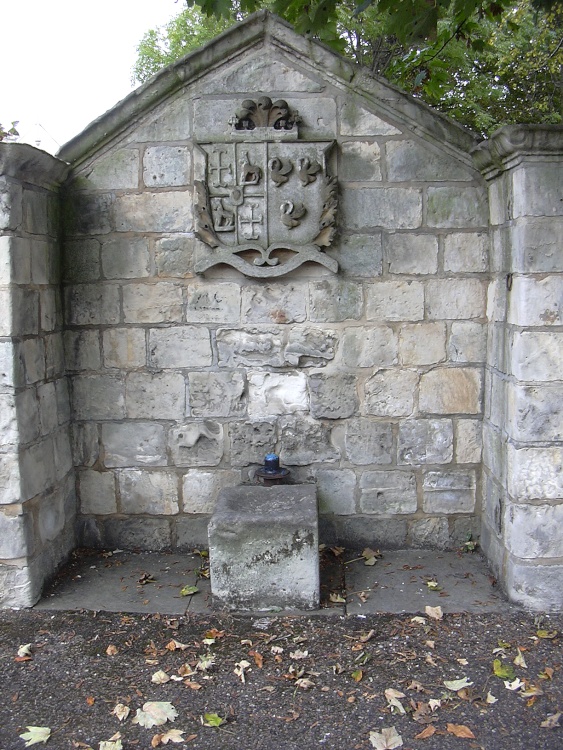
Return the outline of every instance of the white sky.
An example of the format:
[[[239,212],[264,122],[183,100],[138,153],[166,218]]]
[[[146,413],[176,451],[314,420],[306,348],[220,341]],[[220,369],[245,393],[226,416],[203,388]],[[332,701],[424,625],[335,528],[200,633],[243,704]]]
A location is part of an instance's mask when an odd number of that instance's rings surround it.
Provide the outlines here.
[[[53,153],[63,144],[82,131],[87,124],[108,110],[132,90],[131,73],[136,57],[136,47],[146,30],[164,24],[184,8],[183,0],[2,0],[0,12],[0,124],[6,126],[19,119],[20,141],[29,142]]]

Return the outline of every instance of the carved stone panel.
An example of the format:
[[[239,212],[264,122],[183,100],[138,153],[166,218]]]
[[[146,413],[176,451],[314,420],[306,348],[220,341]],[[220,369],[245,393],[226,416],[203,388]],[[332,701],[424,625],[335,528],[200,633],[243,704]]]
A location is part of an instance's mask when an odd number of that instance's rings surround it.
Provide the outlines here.
[[[231,142],[198,143],[205,157],[205,180],[196,181],[196,234],[211,250],[197,260],[195,270],[200,273],[219,263],[225,263],[252,277],[268,277],[281,276],[307,261],[317,262],[335,272],[339,269],[337,262],[322,251],[331,244],[336,230],[337,194],[336,177],[329,173],[329,155],[333,145],[332,141],[304,142],[297,140],[298,116],[282,101],[273,103],[265,96],[256,101],[246,100],[231,121],[233,126]]]

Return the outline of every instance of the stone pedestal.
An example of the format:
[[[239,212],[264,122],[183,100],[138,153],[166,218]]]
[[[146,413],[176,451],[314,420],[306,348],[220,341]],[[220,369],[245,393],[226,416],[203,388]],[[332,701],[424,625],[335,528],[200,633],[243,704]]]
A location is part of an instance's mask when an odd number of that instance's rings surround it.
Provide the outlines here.
[[[318,515],[315,485],[286,485],[272,487],[242,486],[223,489],[219,495],[216,507],[208,528],[212,593],[216,601],[234,610],[305,609],[318,609],[320,593],[318,547]]]

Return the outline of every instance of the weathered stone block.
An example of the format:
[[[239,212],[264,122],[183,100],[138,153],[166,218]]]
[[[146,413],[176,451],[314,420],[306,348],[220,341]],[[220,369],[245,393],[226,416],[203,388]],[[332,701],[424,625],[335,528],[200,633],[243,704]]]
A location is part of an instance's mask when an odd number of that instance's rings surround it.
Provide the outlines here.
[[[389,370],[380,370],[365,383],[365,390],[364,408],[366,413],[376,416],[410,416],[414,409],[415,390],[418,382],[418,375],[415,371],[407,370],[393,369]]]
[[[134,189],[138,187],[139,153],[137,149],[131,148],[114,149],[108,154],[96,159],[91,166],[79,172],[76,182],[80,188],[88,187],[98,189],[118,190],[123,189]]]
[[[341,515],[349,515],[354,514],[356,505],[355,500],[356,478],[355,473],[348,469],[318,469],[315,473],[320,513],[331,513]]]
[[[66,330],[63,335],[65,354],[65,359],[68,371],[99,370],[101,367],[101,355],[100,348],[99,331],[95,330]]]
[[[280,432],[281,444],[280,457],[282,464],[299,466],[326,461],[336,461],[339,457],[339,452],[332,443],[330,430],[325,424],[306,418],[295,418],[287,417],[281,421]]]
[[[9,560],[31,556],[34,547],[33,543],[31,526],[25,514],[13,515],[0,512],[0,559]]]
[[[428,144],[420,144],[415,141],[407,140],[391,140],[386,142],[386,156],[388,180],[393,181],[466,181],[474,179],[474,174],[455,160],[442,153],[437,153],[430,149]]]
[[[47,437],[40,442],[26,447],[20,452],[21,499],[25,501],[43,492],[56,482],[57,468],[55,463],[54,444],[51,437]]]
[[[108,234],[112,229],[111,214],[113,206],[114,198],[110,193],[103,193],[73,192],[68,195],[65,205],[64,221],[66,236],[95,235]]]
[[[19,442],[24,444],[33,441],[39,436],[40,432],[38,401],[37,394],[35,388],[27,388],[16,395],[15,400],[17,415],[17,425],[19,436]],[[1,412],[6,420],[11,418],[10,411],[7,406],[3,406]]]
[[[480,463],[482,454],[482,421],[473,419],[459,419],[455,426],[455,457],[456,463],[462,464],[467,463]]]
[[[301,285],[292,284],[281,286],[276,285],[256,286],[246,286],[239,290],[242,297],[242,323],[262,323],[275,324],[298,323],[303,322],[306,318],[307,292]]]
[[[375,284],[366,285],[366,316],[368,320],[381,321],[415,321],[424,319],[424,285],[417,281],[382,281]]]
[[[235,371],[233,372],[193,372],[189,374],[189,399],[191,415],[201,417],[217,417],[240,416],[246,412],[245,380],[241,372]]]
[[[437,368],[421,375],[420,381],[419,404],[420,411],[425,413],[448,414],[461,413],[476,414],[481,412],[481,396],[482,374],[480,370],[471,368]]]
[[[132,369],[144,366],[146,363],[146,354],[145,333],[144,329],[132,328],[110,328],[103,331],[103,356],[104,366],[108,368]]]
[[[560,161],[551,163],[527,164],[519,169],[515,169],[512,174],[513,201],[511,218],[516,218],[524,216],[561,216],[563,211],[560,198],[563,185]]]
[[[150,270],[150,262],[148,246],[148,240],[144,238],[117,238],[104,241],[101,248],[101,264],[103,275],[106,279],[120,279],[148,277]]]
[[[472,321],[456,321],[451,323],[451,330],[448,342],[448,355],[451,361],[458,362],[484,362],[486,358],[486,343],[487,329],[485,325]]]
[[[13,393],[0,394],[0,445],[17,445],[19,436],[18,423],[18,415],[16,411],[16,401]]]
[[[120,506],[121,511],[126,514],[173,515],[178,514],[178,483],[176,473],[161,471],[144,471],[128,469],[119,472]]]
[[[417,502],[416,481],[414,473],[396,471],[368,471],[363,473],[360,480],[360,510],[364,513],[381,515],[410,514],[417,511]]]
[[[317,322],[326,322],[341,321],[349,319],[359,319],[362,313],[363,297],[361,286],[352,282],[327,279],[310,283],[309,289],[310,303],[310,320]]]
[[[65,316],[67,325],[84,325],[117,324],[120,320],[119,290],[117,286],[113,284],[96,285],[90,284],[84,284],[65,288]]]
[[[537,499],[544,500],[556,500],[563,497],[563,473],[561,469],[563,462],[563,448],[559,446],[537,447],[518,449],[510,443],[507,448],[508,478],[508,490],[511,496],[522,502]]]
[[[101,472],[90,470],[86,470],[78,473],[78,495],[80,506],[80,512],[83,514],[104,515],[115,513],[117,509],[115,487],[115,478],[113,472]]]
[[[393,436],[391,423],[380,422],[364,418],[357,418],[346,421],[344,441],[345,451],[349,462],[356,465],[383,464],[392,463],[393,455]]]
[[[364,135],[374,136],[379,135],[399,135],[400,131],[395,127],[363,107],[357,102],[351,99],[346,99],[342,104],[340,110],[340,118],[341,124],[340,131],[342,135],[350,136],[357,135],[361,136]]]
[[[546,273],[563,271],[563,249],[560,239],[563,234],[563,220],[552,217],[541,217],[517,221],[511,229],[514,271],[518,273]]]
[[[540,279],[518,276],[514,277],[512,289],[509,296],[508,323],[520,326],[548,326],[552,325],[559,326],[563,324],[563,275],[557,274]]]
[[[386,258],[389,264],[389,272],[393,274],[402,274],[423,275],[436,273],[438,268],[438,241],[436,236],[424,234],[400,233],[391,233],[387,238]]]
[[[423,512],[437,514],[468,513],[473,512],[475,505],[475,475],[473,471],[468,472],[440,471],[431,471],[424,474],[423,485]]]
[[[0,179],[0,229],[15,230],[22,224],[23,218],[23,191],[21,185],[14,182],[8,182],[3,175]]]
[[[250,422],[233,422],[229,424],[231,464],[235,466],[245,466],[255,463],[262,464],[265,455],[273,451],[276,444],[276,426],[274,422],[266,421],[254,421]]]
[[[46,435],[52,432],[58,428],[58,406],[56,397],[55,386],[54,382],[48,382],[37,386],[37,395],[39,403],[39,411],[41,434]]]
[[[356,141],[349,141],[341,143],[341,159],[339,171],[339,179],[345,181],[381,181],[380,150],[379,144],[370,142]]]
[[[62,324],[62,308],[59,290],[51,287],[39,290],[40,320],[40,331],[42,332],[54,330]]]
[[[123,549],[141,549],[151,551],[157,551],[171,548],[171,524],[169,518],[131,517],[127,519],[114,518],[108,519],[102,524],[101,538],[98,542],[98,546],[113,548],[117,547]]]
[[[561,363],[563,359],[563,334],[559,332],[522,331],[514,333],[512,347],[512,363],[511,367],[512,373],[517,378],[524,381],[555,381],[561,379]]]
[[[505,583],[506,592],[510,600],[526,608],[543,613],[548,612],[560,612],[563,598],[563,565],[545,565],[520,561],[511,556],[508,559]]]
[[[389,229],[416,229],[422,225],[422,191],[414,188],[363,188],[358,189],[350,188],[344,190],[341,199],[342,214],[344,226],[349,230],[373,228],[374,217],[377,217],[377,226]]]
[[[80,466],[93,466],[97,463],[99,456],[99,443],[98,428],[97,424],[90,422],[75,423],[71,427],[71,434],[72,454],[75,465]]]
[[[240,285],[233,283],[226,283],[216,284],[209,283],[205,284],[193,284],[188,286],[187,293],[186,318],[187,322],[202,323],[224,323],[237,324],[240,318]]]
[[[170,192],[147,192],[136,194],[124,194],[116,197],[114,206],[115,226],[116,231],[149,232],[187,232],[193,229],[193,219],[192,208],[193,200],[191,191],[172,191]]]
[[[65,517],[64,496],[60,493],[50,493],[43,501],[39,508],[37,516],[37,526],[40,539],[44,542],[60,542],[60,536],[63,532],[65,524]]]
[[[266,417],[274,415],[282,415],[302,411],[306,411],[309,407],[309,402],[307,390],[307,379],[305,374],[301,372],[282,373],[262,372],[250,372],[248,376],[249,393],[248,398],[248,412],[250,417]]]
[[[182,318],[182,308],[183,304],[181,287],[175,284],[167,282],[161,282],[157,284],[140,284],[132,283],[123,285],[123,304],[124,322],[129,323],[143,323],[180,322]]]
[[[8,450],[0,452],[0,505],[6,505],[20,502],[21,497],[20,486],[19,461],[17,452],[8,449]]]
[[[150,363],[153,367],[165,369],[175,368],[206,367],[212,365],[212,355],[209,330],[203,327],[191,326],[172,326],[174,327],[150,329],[149,334],[149,341]]]
[[[475,273],[488,271],[488,254],[489,238],[487,233],[480,233],[454,233],[446,235],[444,241],[444,268],[445,272],[462,273]]]
[[[223,424],[209,420],[199,422],[191,422],[171,430],[169,438],[171,452],[174,465],[191,467],[204,466],[213,466],[220,463],[224,454],[223,431]]]
[[[198,469],[190,469],[183,477],[183,512],[195,514],[204,513],[210,513],[214,511],[217,498],[220,491],[225,488],[240,484],[241,480],[241,470],[220,470],[206,471]]]
[[[353,374],[327,373],[312,373],[309,377],[310,409],[312,416],[317,418],[340,419],[352,416],[358,410],[358,402],[356,378]]]
[[[313,328],[292,328],[289,333],[287,345],[284,350],[284,360],[292,366],[307,367],[323,367],[334,358],[337,341],[337,333],[332,330]]]
[[[37,334],[39,330],[38,326],[39,322],[39,294],[37,290],[20,287],[12,287],[11,292],[11,335],[16,336]]]
[[[72,379],[72,401],[75,418],[79,420],[118,419],[125,417],[125,392],[123,380],[119,377],[107,375],[90,375],[86,376],[77,376]]]
[[[278,329],[261,329],[253,328],[244,330],[224,329],[218,329],[216,335],[219,365],[224,367],[251,366],[262,366],[281,367],[284,362],[282,349],[283,345],[282,332]]]
[[[58,378],[64,376],[66,371],[63,344],[63,336],[59,333],[44,336],[45,362],[45,378]]]
[[[191,136],[191,114],[192,98],[183,96],[183,92],[178,92],[179,96],[173,100],[168,99],[153,109],[147,117],[143,119],[133,132],[132,137],[138,139],[139,143],[165,141],[183,141]]]
[[[336,259],[339,265],[339,273],[345,277],[373,278],[381,275],[383,268],[383,260],[382,241],[380,233],[370,234],[363,234],[356,232],[349,236],[338,236],[332,246],[326,250],[327,254]]]
[[[507,383],[507,424],[505,428],[511,438],[517,441],[537,442],[558,441],[563,440],[563,386],[556,384],[544,384],[533,386],[523,386],[513,383]]]
[[[162,466],[167,464],[165,431],[163,426],[156,423],[126,422],[124,423],[110,423],[102,424],[102,443],[104,451],[103,463],[107,467],[154,466]]]
[[[426,289],[426,299],[427,317],[434,320],[447,319],[467,319],[483,317],[485,313],[485,287],[479,279],[437,279],[428,281]]]
[[[398,360],[398,341],[396,333],[390,326],[375,325],[368,327],[349,327],[344,330],[342,340],[342,362],[347,367],[380,367],[396,364]]]
[[[449,548],[451,544],[448,520],[443,518],[431,518],[418,520],[411,523],[409,529],[410,543],[411,547],[437,549],[445,549]]]
[[[134,372],[127,375],[126,386],[126,414],[128,418],[153,419],[169,419],[178,420],[184,418],[186,406],[186,385],[183,375],[176,373],[152,373]]]
[[[399,426],[398,447],[398,464],[443,464],[451,462],[453,455],[453,428],[452,421],[448,419],[414,419],[401,422]]]
[[[479,187],[441,187],[429,187],[427,193],[427,225],[433,227],[485,227],[488,223],[488,206],[486,189]]]
[[[317,609],[319,605],[320,591],[318,549],[318,518],[316,490],[312,484],[274,487],[238,487],[221,490],[209,528],[211,586],[214,597],[231,609],[256,610],[279,608]]]
[[[513,555],[523,559],[552,558],[563,558],[563,504],[553,505],[532,505],[517,503],[509,503],[505,509],[505,515],[504,524],[505,532],[504,536],[507,548]]]
[[[143,181],[146,187],[181,186],[189,184],[191,164],[191,150],[185,146],[174,146],[160,145],[147,147],[144,153],[143,162]]]
[[[195,255],[200,242],[192,236],[186,235],[187,236],[177,235],[179,236],[167,237],[157,240],[155,250],[155,265],[157,277],[166,277],[191,278],[194,274]]]
[[[407,366],[415,366],[433,364],[444,361],[446,356],[445,348],[446,336],[446,325],[440,321],[433,323],[405,324],[401,326],[399,336],[399,350],[402,363]]]
[[[263,91],[284,91],[314,93],[321,93],[325,87],[321,82],[308,77],[303,72],[290,67],[288,63],[279,58],[271,59],[257,51],[256,55],[249,55],[246,64],[242,67],[236,60],[234,65],[219,70],[212,76],[207,77],[205,83],[205,93],[210,94],[232,94],[232,92],[255,91],[259,89]]]

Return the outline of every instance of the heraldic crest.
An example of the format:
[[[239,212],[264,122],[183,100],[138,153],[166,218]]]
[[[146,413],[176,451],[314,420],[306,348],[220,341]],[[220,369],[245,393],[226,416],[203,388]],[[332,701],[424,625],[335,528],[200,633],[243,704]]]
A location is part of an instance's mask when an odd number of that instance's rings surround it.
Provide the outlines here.
[[[307,261],[319,263],[335,273],[338,269],[337,262],[322,251],[331,245],[335,233],[338,198],[336,176],[329,174],[328,161],[334,141],[316,142],[299,140],[298,130],[300,117],[284,100],[273,101],[264,95],[256,101],[246,99],[229,123],[232,127],[230,139],[223,142],[197,143],[205,155],[205,180],[196,181],[196,236],[209,246],[209,253],[199,256],[195,270],[200,273],[217,264],[228,264],[251,277],[273,277],[285,274]]]

